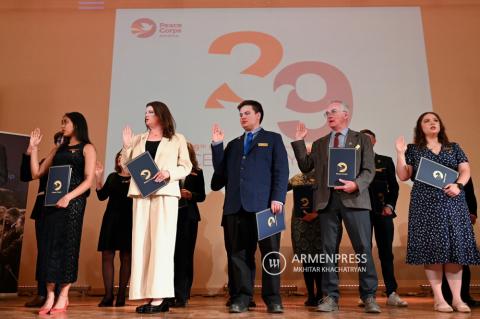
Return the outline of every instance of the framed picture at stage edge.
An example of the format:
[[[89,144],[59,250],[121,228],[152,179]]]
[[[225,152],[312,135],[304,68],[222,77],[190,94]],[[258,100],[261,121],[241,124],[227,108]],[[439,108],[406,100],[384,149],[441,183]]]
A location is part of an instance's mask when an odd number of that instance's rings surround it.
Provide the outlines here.
[[[68,193],[70,185],[71,171],[72,170],[70,165],[60,165],[58,166],[51,166],[49,169],[48,178],[45,193],[45,201],[44,206],[55,206],[58,201],[64,196]]]
[[[339,181],[340,179],[352,181],[355,180],[356,176],[355,172],[356,170],[356,148],[329,148],[328,161],[328,187],[342,186],[344,184]]]
[[[448,184],[455,183],[459,175],[458,172],[450,168],[436,162],[423,157],[421,157],[417,171],[415,176],[415,180],[422,182],[429,185],[437,188],[442,189]]]
[[[144,152],[133,159],[128,163],[126,165],[130,173],[133,180],[137,186],[141,194],[144,198],[155,192],[159,189],[163,187],[168,183],[167,181],[157,182],[153,178],[159,170],[151,156],[149,152]]]

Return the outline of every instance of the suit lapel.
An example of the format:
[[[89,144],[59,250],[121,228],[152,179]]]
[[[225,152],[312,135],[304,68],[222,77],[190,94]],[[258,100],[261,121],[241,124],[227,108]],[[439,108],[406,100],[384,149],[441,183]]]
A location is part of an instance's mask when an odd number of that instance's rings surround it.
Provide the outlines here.
[[[358,144],[359,146],[358,135],[358,134],[349,129],[347,135],[345,143],[345,148],[355,148]]]
[[[140,154],[144,153],[146,150],[145,146],[147,138],[148,138],[148,132],[144,133],[143,133],[140,138],[141,139],[140,144],[140,152],[141,150]]]

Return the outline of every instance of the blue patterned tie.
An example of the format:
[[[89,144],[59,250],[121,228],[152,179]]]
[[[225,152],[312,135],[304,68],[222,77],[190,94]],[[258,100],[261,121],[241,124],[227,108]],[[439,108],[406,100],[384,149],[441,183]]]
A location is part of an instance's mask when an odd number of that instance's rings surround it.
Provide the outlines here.
[[[247,135],[246,140],[244,146],[244,154],[245,156],[248,152],[252,143],[253,137],[253,133],[249,132]]]

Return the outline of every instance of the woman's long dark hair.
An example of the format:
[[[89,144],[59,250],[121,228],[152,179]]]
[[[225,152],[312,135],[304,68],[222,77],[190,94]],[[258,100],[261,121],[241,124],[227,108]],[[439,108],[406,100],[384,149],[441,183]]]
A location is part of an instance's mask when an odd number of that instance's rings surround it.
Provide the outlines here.
[[[88,126],[85,118],[81,113],[77,112],[68,112],[70,113],[65,113],[65,116],[69,118],[72,122],[74,127],[74,134],[79,141],[87,144],[91,144],[91,142],[88,135]]]
[[[163,131],[163,136],[169,139],[171,139],[175,133],[176,124],[166,104],[158,101],[154,101],[147,104],[146,107],[150,106],[153,108],[155,115],[159,118]]]
[[[451,144],[445,131],[445,127],[440,117],[437,113],[433,112],[426,112],[421,114],[417,121],[414,131],[414,144],[424,149],[427,145],[427,142],[425,134],[422,129],[421,125],[424,117],[429,114],[434,115],[438,120],[440,125],[440,129],[438,135],[438,139],[440,143],[441,143],[443,147],[449,147]]]
[[[193,169],[198,171],[200,168],[197,160],[195,151],[193,145],[189,142],[187,142],[187,146],[189,154],[190,161],[191,161]]]

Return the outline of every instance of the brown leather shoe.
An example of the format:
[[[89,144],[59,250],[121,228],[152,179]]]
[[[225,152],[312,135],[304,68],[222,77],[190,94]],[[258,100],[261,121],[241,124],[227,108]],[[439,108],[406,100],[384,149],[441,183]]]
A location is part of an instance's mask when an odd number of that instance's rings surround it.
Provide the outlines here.
[[[25,307],[31,307],[33,308],[40,307],[45,303],[46,299],[46,297],[44,296],[36,295],[34,298],[29,301],[25,303]]]

